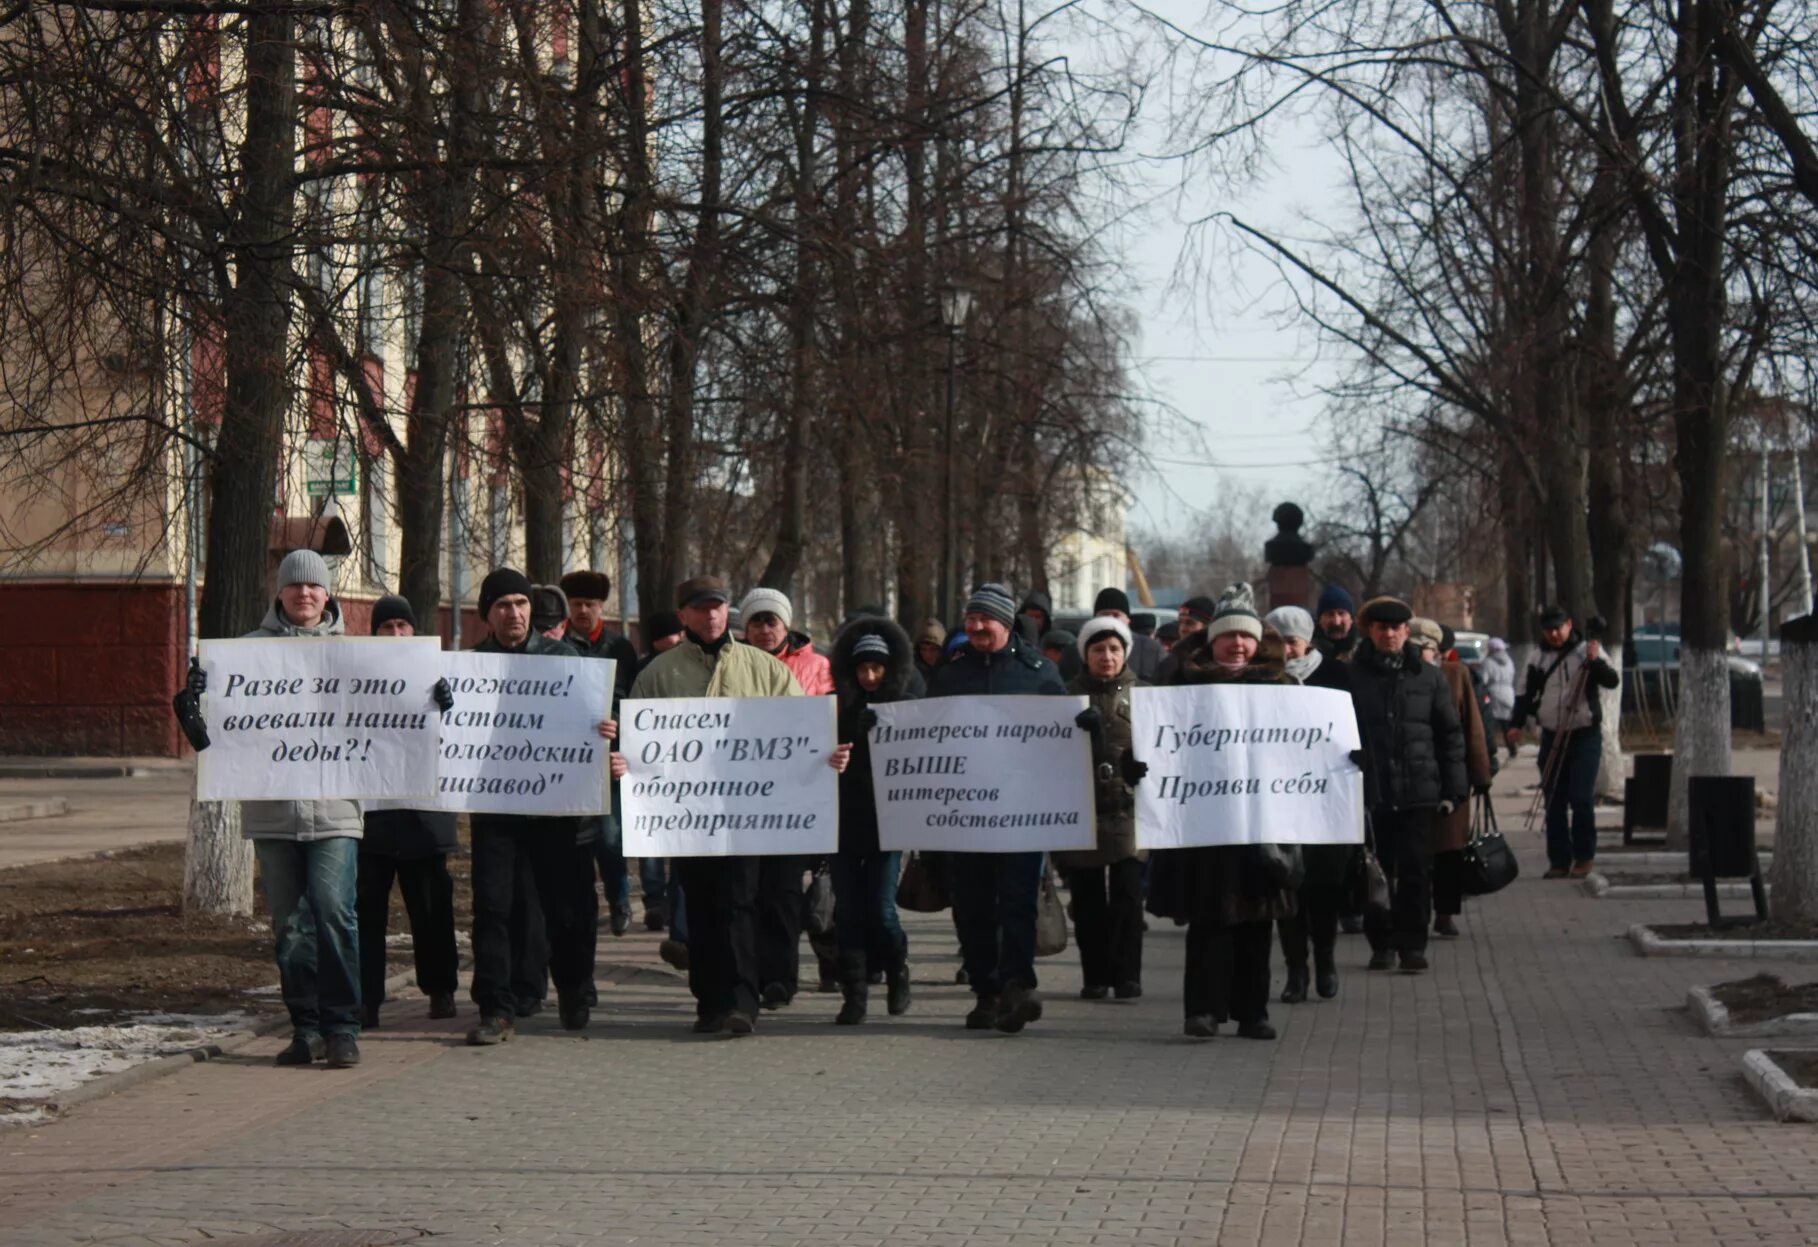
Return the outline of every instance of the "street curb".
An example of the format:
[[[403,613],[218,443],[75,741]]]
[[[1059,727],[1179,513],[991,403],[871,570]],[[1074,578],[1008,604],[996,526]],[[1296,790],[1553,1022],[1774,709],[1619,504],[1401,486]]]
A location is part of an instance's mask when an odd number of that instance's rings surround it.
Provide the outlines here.
[[[1818,1122],[1818,1091],[1800,1086],[1784,1071],[1768,1050],[1756,1049],[1745,1053],[1743,1063],[1745,1078],[1767,1105],[1777,1121]]]
[[[65,816],[69,811],[67,800],[61,796],[30,801],[17,802],[0,805],[0,823],[20,822]]]
[[[1733,1023],[1728,1009],[1704,986],[1695,985],[1688,991],[1687,1008],[1705,1032],[1717,1037],[1773,1037],[1818,1035],[1818,1013],[1802,1013],[1788,1014],[1744,1024]]]
[[[1672,899],[1703,899],[1702,885],[1697,883],[1663,884],[1621,884],[1599,873],[1592,873],[1581,882],[1582,890],[1593,899],[1622,900]],[[1751,899],[1752,893],[1747,882],[1719,882],[1718,894],[1721,899]]]
[[[1665,939],[1647,924],[1635,924],[1628,929],[1627,938],[1641,956],[1677,956],[1818,961],[1818,940],[1682,939]]]

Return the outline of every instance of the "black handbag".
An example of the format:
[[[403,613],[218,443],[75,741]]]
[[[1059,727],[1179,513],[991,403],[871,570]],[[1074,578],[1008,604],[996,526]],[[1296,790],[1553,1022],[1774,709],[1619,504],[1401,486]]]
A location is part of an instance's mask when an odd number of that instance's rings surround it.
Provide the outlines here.
[[[824,860],[816,866],[812,881],[804,894],[802,928],[812,938],[829,936],[833,932],[835,919],[834,897],[829,866]]]
[[[933,913],[947,909],[951,903],[944,870],[925,853],[911,852],[904,856],[896,897],[898,907],[912,912]]]
[[[1373,832],[1366,815],[1366,837],[1360,851],[1352,859],[1348,889],[1349,908],[1352,913],[1387,915],[1393,906],[1389,882],[1374,849]]]
[[[1462,890],[1466,895],[1477,896],[1492,894],[1506,887],[1519,876],[1519,863],[1512,849],[1499,829],[1489,795],[1484,793],[1477,795],[1474,812],[1472,836],[1463,852]]]
[[[1304,858],[1299,844],[1260,843],[1247,846],[1248,851],[1260,874],[1270,888],[1280,891],[1293,891],[1299,888],[1305,877]]]

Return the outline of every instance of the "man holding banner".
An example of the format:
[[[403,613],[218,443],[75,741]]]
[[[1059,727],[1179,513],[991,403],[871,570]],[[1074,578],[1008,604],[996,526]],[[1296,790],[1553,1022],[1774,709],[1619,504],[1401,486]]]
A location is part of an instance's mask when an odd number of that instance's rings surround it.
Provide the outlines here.
[[[561,1026],[572,1031],[586,1028],[595,996],[593,980],[598,898],[593,888],[591,827],[575,816],[474,813],[472,817],[473,956],[474,968],[471,995],[482,1016],[466,1036],[469,1045],[490,1046],[510,1039],[518,1003],[511,985],[515,951],[511,935],[514,876],[521,869],[530,869],[542,907],[550,951],[550,973],[557,987]],[[531,625],[532,582],[521,572],[510,567],[495,569],[482,581],[479,606],[493,634],[474,651],[486,654],[580,657],[571,645],[536,634]],[[599,724],[602,737],[616,736],[616,723],[608,717]],[[623,762],[614,753],[612,766],[616,774]]]
[[[751,1034],[760,1008],[761,970],[756,908],[765,858],[743,855],[675,857],[673,863],[686,899],[688,922],[689,986],[697,1002],[696,1033]],[[677,607],[686,639],[652,659],[637,678],[631,700],[666,698],[760,698],[802,695],[794,674],[778,659],[753,646],[737,644],[729,632],[729,591],[718,578],[697,577],[677,587]],[[796,890],[800,889],[801,861],[792,858]]]
[[[956,852],[950,855],[954,917],[968,980],[976,1000],[965,1021],[966,1028],[1018,1032],[1042,1015],[1034,962],[1038,895],[1045,863],[1042,851],[1006,852]],[[935,672],[929,699],[1020,694],[1067,696],[1059,671],[1016,633],[1017,602],[1006,585],[987,582],[977,587],[966,603],[963,624],[969,642]]]

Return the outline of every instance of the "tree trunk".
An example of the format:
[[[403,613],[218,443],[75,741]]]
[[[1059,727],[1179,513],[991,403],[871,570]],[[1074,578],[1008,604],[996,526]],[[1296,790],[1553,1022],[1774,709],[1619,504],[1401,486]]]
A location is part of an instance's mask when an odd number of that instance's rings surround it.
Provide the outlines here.
[[[1818,920],[1818,616],[1808,615],[1784,624],[1781,637],[1785,716],[1780,760],[1773,860],[1769,873],[1774,916],[1781,920],[1810,923]]]
[[[296,142],[294,16],[281,7],[246,14],[246,130],[242,147],[238,229],[228,243],[236,278],[223,295],[226,404],[211,471],[212,504],[208,519],[207,576],[199,618],[199,634],[206,638],[235,637],[255,627],[269,602],[268,546],[284,421],[290,401],[288,354],[291,308],[287,281],[294,235],[295,193],[292,171]],[[192,802],[185,866],[184,907],[189,912],[238,915],[252,911],[251,847],[239,837],[238,804]]]
[[[241,837],[240,803],[236,801],[207,802],[191,800],[184,869],[183,906],[185,912],[221,916],[247,916],[253,909],[254,858],[251,843]]]

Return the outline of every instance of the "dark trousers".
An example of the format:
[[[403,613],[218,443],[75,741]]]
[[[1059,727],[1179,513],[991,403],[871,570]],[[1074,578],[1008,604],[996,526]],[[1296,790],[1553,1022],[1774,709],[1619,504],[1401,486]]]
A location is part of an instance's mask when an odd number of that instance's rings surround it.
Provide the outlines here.
[[[837,853],[829,860],[835,901],[835,934],[839,960],[839,980],[847,985],[863,981],[870,967],[887,971],[900,969],[906,959],[907,942],[894,902],[901,868],[901,852]]]
[[[804,896],[804,876],[809,861],[800,856],[764,856],[757,858],[756,923],[758,981],[762,989],[779,983],[791,999],[798,989]]]
[[[1433,854],[1432,885],[1433,907],[1435,915],[1456,916],[1462,912],[1463,899],[1464,855],[1462,850],[1449,850]]]
[[[1045,855],[1039,852],[1007,853],[954,853],[949,854],[954,919],[961,945],[962,960],[973,992],[984,997],[1015,986],[1033,989],[1038,985],[1034,965],[1037,906]]]
[[[1431,909],[1431,841],[1436,812],[1431,808],[1396,810],[1380,808],[1372,812],[1371,819],[1377,856],[1391,886],[1391,911],[1386,915],[1374,912],[1366,913],[1366,933],[1373,951],[1425,952]]]
[[[759,1007],[757,904],[761,858],[739,857],[673,858],[676,877],[687,898],[687,941],[689,953],[689,987],[697,1002],[697,1015],[706,1020],[735,1010],[755,1017]]]
[[[1595,794],[1602,753],[1601,729],[1594,727],[1572,731],[1565,739],[1563,751],[1555,762],[1553,755],[1560,750],[1559,733],[1543,730],[1537,762],[1544,779],[1553,765],[1551,782],[1546,786],[1546,838],[1549,866],[1566,870],[1576,861],[1593,861],[1596,855]]]
[[[405,903],[412,939],[417,988],[426,996],[457,991],[458,956],[455,939],[453,883],[444,854],[402,860],[384,854],[359,854],[357,903],[360,944],[362,999],[366,1008],[375,1013],[383,1000],[387,966],[386,945],[390,897],[394,879]]]
[[[1266,1021],[1270,981],[1271,925],[1268,920],[1230,925],[1195,922],[1188,925],[1186,940],[1186,965],[1183,983],[1184,1011],[1186,1017],[1208,1015],[1220,1023],[1231,1019],[1241,1023]]]
[[[598,899],[592,885],[591,845],[577,844],[574,817],[510,817],[493,815],[473,818],[474,971],[471,995],[484,1016],[508,1016],[515,1011],[528,963],[513,938],[514,899],[519,902],[519,942],[527,936],[516,874],[527,866],[542,910],[549,972],[560,994],[592,997]]]
[[[1277,920],[1279,941],[1287,968],[1306,972],[1310,944],[1316,968],[1330,969],[1334,963],[1338,923],[1346,901],[1346,889],[1343,885],[1303,884],[1296,894],[1295,914]]]
[[[1073,908],[1074,928],[1085,986],[1114,987],[1122,983],[1141,983],[1143,932],[1143,862],[1132,858],[1106,866],[1066,871]]]
[[[546,921],[537,893],[534,876],[527,859],[521,856],[513,862],[511,914],[509,928],[512,953],[511,992],[521,1011],[541,1004],[547,996],[549,984],[550,950]]]

